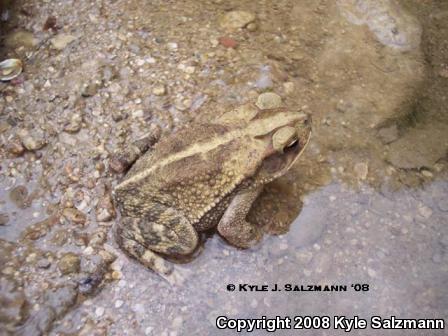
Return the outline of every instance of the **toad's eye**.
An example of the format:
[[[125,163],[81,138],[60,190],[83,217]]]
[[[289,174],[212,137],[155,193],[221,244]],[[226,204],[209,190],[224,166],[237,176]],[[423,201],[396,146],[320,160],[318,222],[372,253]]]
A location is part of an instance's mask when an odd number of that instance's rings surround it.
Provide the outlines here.
[[[296,138],[294,139],[292,139],[285,147],[285,149],[290,149],[296,147],[299,143],[298,139]]]

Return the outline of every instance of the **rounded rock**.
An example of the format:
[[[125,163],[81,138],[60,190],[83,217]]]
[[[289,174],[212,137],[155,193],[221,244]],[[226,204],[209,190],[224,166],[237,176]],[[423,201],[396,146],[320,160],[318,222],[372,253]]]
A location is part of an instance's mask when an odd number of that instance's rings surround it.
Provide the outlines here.
[[[282,98],[278,95],[276,93],[270,92],[259,94],[256,104],[257,107],[261,109],[271,109],[278,108],[282,106]]]
[[[241,11],[237,10],[238,11],[231,11],[225,14],[222,18],[220,22],[221,27],[232,30],[237,30],[235,29],[243,28],[255,20],[255,15],[249,12],[245,11]]]
[[[74,273],[78,273],[80,269],[80,260],[79,256],[73,253],[69,252],[70,253],[65,253],[59,261],[58,263],[58,267],[62,274],[66,275],[69,274]]]

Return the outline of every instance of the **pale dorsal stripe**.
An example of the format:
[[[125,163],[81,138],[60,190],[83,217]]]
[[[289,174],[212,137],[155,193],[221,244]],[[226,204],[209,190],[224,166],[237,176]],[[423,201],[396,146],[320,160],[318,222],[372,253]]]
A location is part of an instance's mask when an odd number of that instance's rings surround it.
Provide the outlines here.
[[[252,137],[259,136],[266,134],[277,128],[305,118],[305,114],[301,113],[292,113],[282,112],[268,118],[255,120],[251,121],[246,127],[246,128],[230,131],[222,136],[205,142],[194,144],[181,151],[167,157],[151,167],[138,173],[124,181],[115,188],[117,189],[122,188],[130,184],[139,182],[149,176],[152,172],[158,168],[180,160],[187,157],[210,151],[225,143],[229,142],[237,138],[249,135]]]

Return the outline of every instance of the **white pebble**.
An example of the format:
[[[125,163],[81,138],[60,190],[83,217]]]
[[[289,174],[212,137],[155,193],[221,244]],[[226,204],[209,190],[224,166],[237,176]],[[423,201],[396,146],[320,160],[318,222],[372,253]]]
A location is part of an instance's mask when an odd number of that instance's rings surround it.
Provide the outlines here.
[[[97,307],[95,310],[95,315],[98,317],[104,316],[103,315],[105,311],[105,308],[103,307]]]

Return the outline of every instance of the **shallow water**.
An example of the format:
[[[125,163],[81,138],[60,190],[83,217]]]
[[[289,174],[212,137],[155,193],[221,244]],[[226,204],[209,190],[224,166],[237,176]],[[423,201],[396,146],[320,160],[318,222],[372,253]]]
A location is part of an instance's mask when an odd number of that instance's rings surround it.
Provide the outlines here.
[[[437,1],[287,1],[210,1],[205,5],[198,2],[76,1],[77,12],[72,11],[75,1],[38,4],[31,0],[19,2],[4,15],[2,58],[17,57],[28,59],[24,74],[12,83],[1,83],[0,126],[1,155],[0,231],[3,267],[0,290],[5,305],[0,310],[0,321],[8,331],[31,335],[47,331],[52,335],[136,335],[235,334],[232,330],[216,330],[216,317],[223,315],[234,318],[316,315],[359,317],[443,318],[448,322],[448,181],[447,176],[448,116],[446,109],[448,82],[448,4]],[[160,124],[165,135],[191,120],[209,120],[242,102],[255,101],[259,93],[269,91],[279,93],[285,105],[299,108],[313,115],[313,134],[308,149],[288,174],[269,185],[249,213],[249,219],[266,226],[264,240],[251,250],[239,250],[226,244],[218,235],[207,235],[194,260],[175,266],[184,279],[184,283],[173,286],[122,253],[111,236],[115,215],[106,221],[98,220],[98,209],[122,177],[112,172],[109,165],[112,154],[144,133],[149,122]],[[346,292],[228,291],[228,284],[282,285],[291,283],[301,285],[347,285]],[[230,10],[245,10],[257,16],[252,26],[230,31],[221,25],[222,16]],[[34,140],[44,138],[46,146],[14,156],[14,148],[25,141],[18,130],[27,128]],[[79,265],[67,274],[61,271],[60,261],[69,250],[79,256]],[[401,330],[383,331],[369,329],[352,331],[352,335],[416,335],[422,333]],[[50,40],[55,35],[73,36],[72,42],[58,49]],[[311,335],[346,334],[340,330],[283,331]],[[43,31],[43,25],[50,14],[56,18],[56,28]],[[224,36],[235,40],[237,48],[227,48],[219,39]],[[74,219],[64,210],[75,208],[82,212]],[[16,42],[11,37],[19,30],[28,32]],[[54,293],[54,287],[69,290],[70,295]],[[426,335],[444,335],[444,331],[427,330]],[[153,89],[164,85],[163,95]],[[360,284],[369,290],[355,291]],[[113,263],[107,253],[117,256]],[[41,128],[43,135],[33,133]]]

